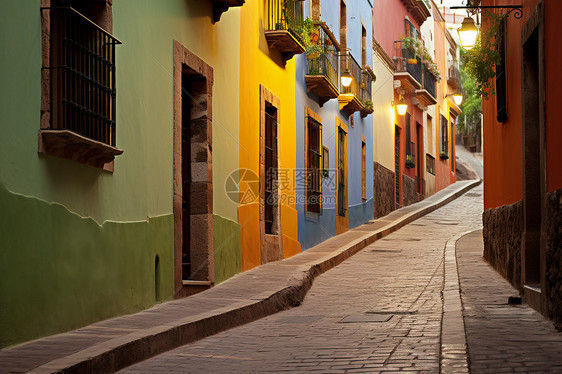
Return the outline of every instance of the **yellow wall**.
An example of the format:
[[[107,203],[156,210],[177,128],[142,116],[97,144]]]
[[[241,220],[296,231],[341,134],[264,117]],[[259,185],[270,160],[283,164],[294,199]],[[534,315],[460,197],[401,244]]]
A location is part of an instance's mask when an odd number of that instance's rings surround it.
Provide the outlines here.
[[[377,78],[374,84],[372,97],[374,107],[373,120],[373,160],[390,170],[394,170],[394,145],[395,111],[391,104],[394,99],[394,95],[393,80],[394,74],[380,58],[376,53],[373,56],[373,70]]]
[[[280,101],[280,115],[278,147],[279,153],[278,158],[279,168],[294,171],[296,162],[295,89],[295,61],[291,58],[284,67],[277,51],[269,51],[264,32],[264,9],[262,1],[250,1],[240,8],[241,17],[240,30],[240,143],[239,151],[240,168],[247,168],[259,175],[260,99],[260,84],[273,93]],[[260,253],[260,237],[259,204],[257,200],[249,204],[240,204],[238,208],[238,219],[241,226],[242,258],[242,271],[248,270],[261,264]],[[281,202],[280,218],[284,257],[288,257],[301,252],[300,245],[297,240],[297,213],[294,202],[295,194],[294,180],[290,177],[287,188],[281,191],[281,198],[286,200]]]

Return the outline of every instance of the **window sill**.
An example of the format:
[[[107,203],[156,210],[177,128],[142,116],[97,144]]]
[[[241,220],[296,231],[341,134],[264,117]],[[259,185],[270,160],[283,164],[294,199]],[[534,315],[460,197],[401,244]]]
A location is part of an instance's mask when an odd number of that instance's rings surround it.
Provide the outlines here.
[[[38,151],[41,153],[70,160],[98,168],[113,172],[113,163],[115,156],[122,154],[124,151],[114,147],[98,141],[93,140],[68,130],[43,129],[39,131],[39,144]]]

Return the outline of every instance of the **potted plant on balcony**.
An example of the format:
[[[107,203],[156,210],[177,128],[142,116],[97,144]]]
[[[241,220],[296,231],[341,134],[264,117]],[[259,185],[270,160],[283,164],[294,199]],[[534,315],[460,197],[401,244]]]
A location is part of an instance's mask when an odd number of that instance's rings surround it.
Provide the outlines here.
[[[406,48],[416,57],[417,61],[421,62],[429,72],[436,77],[436,79],[440,80],[440,73],[438,69],[437,65],[433,60],[429,52],[421,40],[409,37],[402,37],[401,40]],[[409,62],[410,58],[407,63],[417,63],[415,62]]]
[[[323,50],[321,45],[320,32],[320,21],[314,21],[308,18],[304,21],[303,30],[301,36],[304,43],[305,50],[305,54],[308,59],[315,59],[319,57],[323,54]]]

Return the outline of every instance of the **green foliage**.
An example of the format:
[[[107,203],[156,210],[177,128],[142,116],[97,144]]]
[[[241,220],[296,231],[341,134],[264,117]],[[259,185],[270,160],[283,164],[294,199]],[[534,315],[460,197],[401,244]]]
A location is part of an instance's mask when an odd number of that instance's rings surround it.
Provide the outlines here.
[[[466,66],[461,66],[460,70],[461,76],[461,82],[464,92],[463,102],[461,107],[463,114],[460,115],[457,122],[457,128],[458,132],[467,134],[475,131],[477,126],[480,121],[482,110],[482,95],[477,86],[477,82],[475,80],[466,70]],[[466,52],[461,49],[461,60],[464,60]]]
[[[500,62],[500,55],[496,48],[496,39],[499,27],[502,21],[508,14],[502,15],[491,13],[488,16],[487,27],[481,27],[478,38],[474,47],[464,53],[464,64],[466,72],[472,77],[475,83],[475,88],[477,95],[482,95],[486,100],[489,94],[495,95],[495,91],[493,87],[493,82],[491,79],[495,77],[495,65]]]
[[[429,52],[425,47],[424,43],[420,40],[414,38],[408,37],[404,37],[400,40],[404,42],[405,47],[409,49],[425,66],[436,78],[440,78],[440,73],[438,69],[437,65],[433,60]]]
[[[305,51],[307,58],[317,58],[324,53],[321,43],[322,43],[320,36],[320,21],[314,21],[308,17],[304,22],[301,37],[304,43]]]
[[[365,100],[363,103],[363,104],[367,109],[372,110],[373,110],[373,102],[370,100]]]

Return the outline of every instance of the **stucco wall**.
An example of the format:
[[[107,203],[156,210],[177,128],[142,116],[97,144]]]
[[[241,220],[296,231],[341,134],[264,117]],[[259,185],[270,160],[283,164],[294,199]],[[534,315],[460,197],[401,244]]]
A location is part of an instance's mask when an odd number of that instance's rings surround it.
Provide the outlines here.
[[[394,99],[394,87],[393,89],[394,74],[376,53],[373,56],[373,70],[377,78],[373,86],[373,97],[374,113],[372,114],[373,120],[373,151],[374,161],[391,170],[394,170],[394,135],[395,111],[391,104]]]
[[[239,143],[237,147],[239,151],[240,167],[249,169],[259,175],[260,152],[259,148],[260,134],[260,85],[271,92],[280,101],[278,131],[278,167],[287,170],[295,170],[296,121],[295,104],[295,57],[289,60],[283,65],[279,51],[269,49],[264,31],[264,2],[246,2],[240,9],[240,58],[243,62],[240,66],[240,84],[238,94],[241,106],[239,112],[240,118]],[[243,272],[261,264],[260,217],[258,200],[251,203],[238,205],[238,221],[241,226],[241,264]],[[297,213],[295,205],[295,188],[293,179],[289,178],[283,186],[283,200],[280,206],[280,230],[282,237],[284,257],[289,257],[301,251],[298,241]]]
[[[216,263],[219,282],[240,270],[238,232],[237,205],[226,198],[223,186],[227,175],[238,167],[239,89],[238,77],[240,46],[240,10],[235,8],[225,13],[218,24],[211,24],[211,3],[192,0],[172,0],[157,2],[146,0],[122,0],[113,3],[113,34],[124,43],[116,47],[117,127],[117,147],[125,151],[115,159],[115,171],[111,173],[69,161],[37,153],[41,91],[41,35],[40,0],[0,3],[0,21],[2,44],[11,54],[0,54],[0,67],[9,72],[0,91],[0,104],[3,115],[0,154],[3,160],[0,175],[2,210],[0,243],[4,276],[1,292],[1,300],[10,300],[10,308],[2,308],[0,335],[6,339],[2,344],[8,344],[77,327],[104,318],[140,310],[172,296],[173,254],[172,184],[173,150],[173,41],[177,40],[204,60],[215,69],[213,93],[213,168],[215,228],[219,228],[215,234]],[[155,255],[159,258],[159,274],[158,299],[155,292]]]

